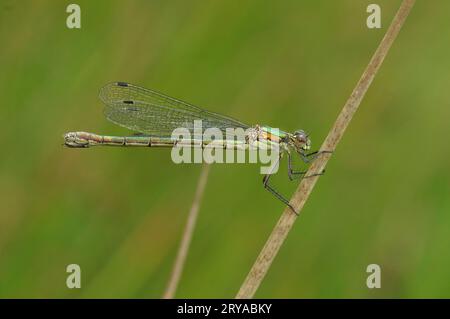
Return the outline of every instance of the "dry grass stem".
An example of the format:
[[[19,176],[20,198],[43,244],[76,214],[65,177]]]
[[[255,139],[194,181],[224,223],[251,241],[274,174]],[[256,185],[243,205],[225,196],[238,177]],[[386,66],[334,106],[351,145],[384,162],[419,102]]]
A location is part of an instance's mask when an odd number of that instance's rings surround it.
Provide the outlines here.
[[[163,297],[165,299],[171,299],[174,297],[184,266],[186,258],[188,252],[198,216],[198,213],[207,181],[210,168],[210,165],[204,164],[202,168],[195,195],[187,220],[186,226],[184,232],[177,255],[170,278]]]
[[[409,13],[414,4],[415,0],[404,0],[401,5],[390,26],[369,63],[330,131],[328,135],[321,146],[320,151],[334,151],[337,145],[356,111],[388,52],[389,49],[397,36]],[[287,206],[267,241],[237,294],[236,298],[252,298],[266,274],[285,239],[297,218],[298,217]],[[290,204],[300,213],[319,177],[317,176],[302,179],[297,189],[290,200]],[[306,175],[312,175],[321,173],[324,169],[331,155],[328,153],[322,153],[310,166]]]

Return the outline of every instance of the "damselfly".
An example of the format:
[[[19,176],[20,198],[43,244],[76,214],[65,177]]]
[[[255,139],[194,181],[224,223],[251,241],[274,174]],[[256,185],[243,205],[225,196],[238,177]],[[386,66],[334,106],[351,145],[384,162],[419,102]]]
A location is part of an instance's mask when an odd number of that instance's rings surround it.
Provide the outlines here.
[[[234,146],[236,148],[260,142],[265,142],[279,147],[279,156],[276,164],[277,166],[283,154],[287,154],[288,160],[288,175],[291,180],[299,176],[303,176],[306,172],[293,170],[291,152],[298,154],[305,163],[310,162],[316,152],[307,154],[311,143],[307,134],[302,130],[298,130],[293,133],[289,133],[266,126],[255,125],[250,126],[232,118],[212,112],[206,110],[155,91],[123,82],[115,82],[107,85],[100,90],[99,97],[106,106],[104,112],[107,119],[114,123],[139,133],[138,135],[128,136],[111,136],[82,132],[69,132],[64,135],[65,145],[74,148],[85,148],[95,146],[126,146],[159,147],[172,147],[181,141],[171,136],[174,130],[181,127],[193,131],[193,122],[200,119],[204,128],[216,128],[222,131],[227,136],[226,132],[227,128],[241,128],[246,130],[245,140],[241,142],[225,138],[221,141],[214,140],[215,145],[222,143],[224,147]],[[288,200],[269,184],[269,179],[273,172],[270,172],[263,177],[263,186],[284,203],[293,209]],[[196,140],[195,133],[192,140],[188,141],[190,145],[204,147],[213,141],[204,139]]]

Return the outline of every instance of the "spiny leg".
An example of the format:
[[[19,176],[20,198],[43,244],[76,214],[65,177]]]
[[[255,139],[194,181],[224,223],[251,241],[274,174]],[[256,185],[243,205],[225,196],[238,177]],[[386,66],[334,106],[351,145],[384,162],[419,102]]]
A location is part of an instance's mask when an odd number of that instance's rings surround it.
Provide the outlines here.
[[[320,173],[313,174],[306,176],[305,177],[306,171],[294,171],[292,168],[292,158],[290,153],[288,151],[288,175],[290,180],[293,181],[297,176],[301,176],[303,175],[303,178],[307,178],[317,176],[323,175],[326,171],[324,170]],[[314,160],[319,155],[323,153],[334,153],[329,151],[324,151],[320,152],[316,151],[306,155],[303,155],[307,157],[315,155]],[[308,161],[310,161],[309,158]]]
[[[276,190],[272,187],[269,183],[270,178],[273,173],[274,168],[278,165],[280,161],[281,155],[280,156],[275,164],[271,167],[271,171],[263,177],[263,184],[265,188],[266,189],[270,192],[277,198],[286,205],[291,208],[292,211],[297,215],[299,215],[293,207],[286,198],[285,198]]]
[[[263,184],[266,189],[270,192],[277,198],[286,205],[298,216],[299,214],[293,207],[286,198],[285,198],[276,190],[269,184],[269,180],[271,175],[265,175],[263,179]]]

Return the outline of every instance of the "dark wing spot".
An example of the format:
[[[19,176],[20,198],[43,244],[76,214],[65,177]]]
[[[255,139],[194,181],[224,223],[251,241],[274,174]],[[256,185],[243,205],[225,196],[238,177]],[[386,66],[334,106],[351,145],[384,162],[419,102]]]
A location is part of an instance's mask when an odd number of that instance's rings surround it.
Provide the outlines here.
[[[117,82],[117,85],[120,86],[124,87],[128,87],[128,83],[124,82]]]
[[[134,101],[128,100],[124,100],[123,103],[126,104],[134,104]]]

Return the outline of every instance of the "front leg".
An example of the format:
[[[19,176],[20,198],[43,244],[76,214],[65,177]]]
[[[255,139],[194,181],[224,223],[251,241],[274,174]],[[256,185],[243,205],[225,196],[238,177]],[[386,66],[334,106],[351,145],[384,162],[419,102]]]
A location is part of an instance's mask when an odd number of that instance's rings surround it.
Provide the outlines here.
[[[322,154],[331,154],[334,152],[332,151],[314,151],[314,152],[307,154],[300,153],[300,155],[302,159],[305,163],[309,163],[314,160],[319,156]]]
[[[288,157],[288,176],[291,181],[298,176],[302,176],[304,177],[302,178],[306,178],[323,175],[325,171],[324,169],[321,173],[311,174],[313,175],[304,176],[305,175],[307,171],[294,171],[292,168],[292,161],[291,154],[287,151]],[[316,151],[308,154],[300,154],[304,162],[308,163],[317,158],[320,154],[327,153],[334,153],[330,151],[326,151],[318,152],[320,151]]]

